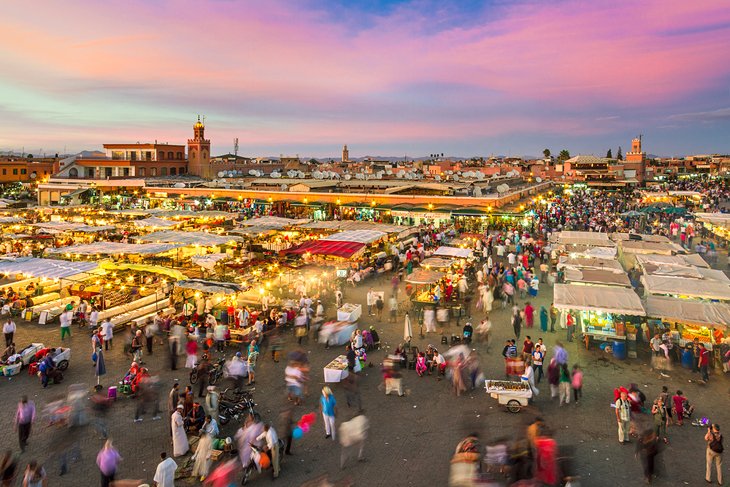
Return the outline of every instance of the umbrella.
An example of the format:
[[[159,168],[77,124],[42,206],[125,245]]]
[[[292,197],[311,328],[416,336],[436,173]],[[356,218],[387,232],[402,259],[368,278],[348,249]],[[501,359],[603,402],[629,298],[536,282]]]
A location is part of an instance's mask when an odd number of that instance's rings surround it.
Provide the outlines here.
[[[100,387],[100,377],[106,374],[105,360],[104,360],[102,348],[98,348],[97,353],[97,359],[95,365],[95,374],[97,378],[97,389],[101,388]]]
[[[625,212],[620,214],[621,216],[630,217],[638,217],[643,216],[643,213],[642,213],[638,211],[630,210],[632,211]]]
[[[404,341],[409,342],[410,342],[411,339],[413,334],[412,333],[412,328],[410,316],[406,312],[405,316],[404,327]]]

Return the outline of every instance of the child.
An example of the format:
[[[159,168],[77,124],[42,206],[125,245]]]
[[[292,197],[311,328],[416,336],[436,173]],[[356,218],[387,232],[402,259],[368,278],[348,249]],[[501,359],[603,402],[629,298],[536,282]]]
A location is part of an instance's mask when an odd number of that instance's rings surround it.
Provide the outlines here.
[[[574,396],[574,400],[577,405],[579,399],[582,395],[583,374],[578,364],[574,364],[572,371],[572,385]]]
[[[417,374],[420,376],[418,377],[423,377],[423,376],[427,369],[425,356],[423,352],[419,352],[419,353],[416,360],[416,366],[415,366]]]

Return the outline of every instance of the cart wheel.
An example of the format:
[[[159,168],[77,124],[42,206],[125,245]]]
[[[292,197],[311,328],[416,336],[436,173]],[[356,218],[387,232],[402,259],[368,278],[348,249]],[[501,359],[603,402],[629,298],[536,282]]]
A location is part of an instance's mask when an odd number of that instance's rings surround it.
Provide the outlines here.
[[[198,376],[197,369],[195,369],[190,373],[190,377],[189,379],[191,384],[196,384],[198,380]]]
[[[513,399],[508,401],[506,406],[508,411],[512,413],[517,413],[519,412],[521,408],[521,404],[517,400]]]
[[[57,366],[58,369],[62,371],[64,371],[68,368],[69,364],[68,360],[62,360]]]

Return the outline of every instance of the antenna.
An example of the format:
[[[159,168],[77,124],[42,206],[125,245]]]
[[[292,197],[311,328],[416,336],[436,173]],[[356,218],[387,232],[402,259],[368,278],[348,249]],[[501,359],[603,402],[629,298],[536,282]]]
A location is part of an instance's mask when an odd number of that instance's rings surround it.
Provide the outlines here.
[[[235,139],[234,137],[234,154],[236,157],[237,159],[237,156],[239,148],[239,140],[237,136]]]

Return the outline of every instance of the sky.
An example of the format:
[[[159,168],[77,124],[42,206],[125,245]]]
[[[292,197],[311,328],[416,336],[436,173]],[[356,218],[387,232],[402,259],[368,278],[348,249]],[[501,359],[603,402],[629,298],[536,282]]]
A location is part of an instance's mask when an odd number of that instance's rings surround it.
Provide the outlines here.
[[[233,151],[233,138],[239,137],[239,155],[338,156],[346,143],[352,157],[384,155],[416,157],[436,153],[465,157],[493,155],[540,155],[544,148],[604,156],[608,148],[626,150],[634,136],[642,133],[646,152],[664,156],[730,152],[730,13],[727,0],[624,0],[602,1],[566,0],[409,1],[387,0],[197,0],[41,1],[0,3],[0,151],[55,152],[100,149],[103,143],[154,142],[185,143],[198,114],[204,115],[214,155]]]

